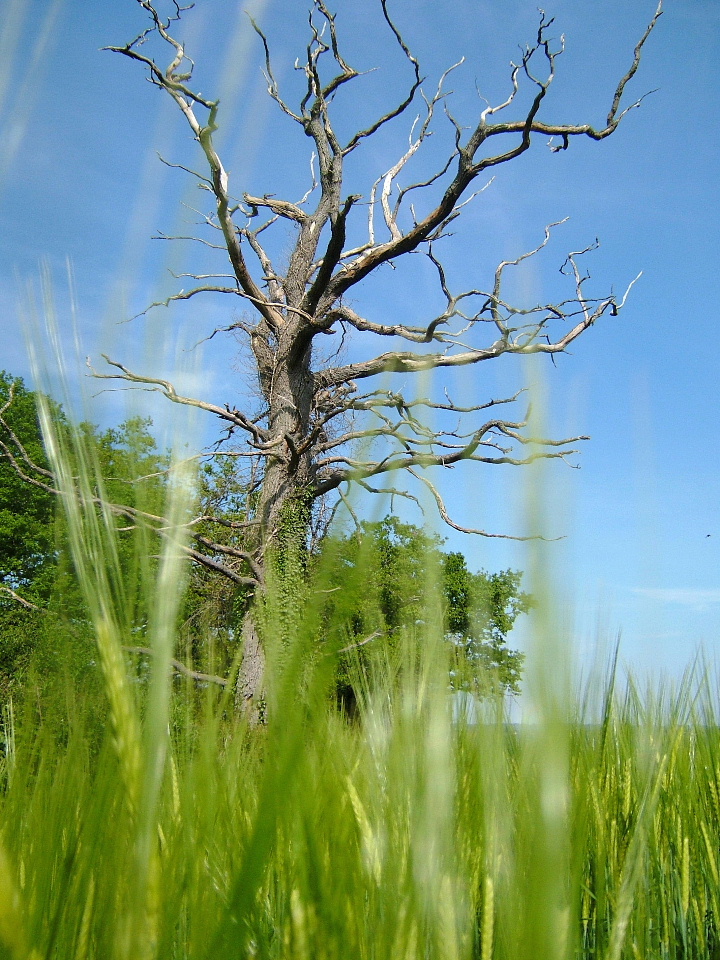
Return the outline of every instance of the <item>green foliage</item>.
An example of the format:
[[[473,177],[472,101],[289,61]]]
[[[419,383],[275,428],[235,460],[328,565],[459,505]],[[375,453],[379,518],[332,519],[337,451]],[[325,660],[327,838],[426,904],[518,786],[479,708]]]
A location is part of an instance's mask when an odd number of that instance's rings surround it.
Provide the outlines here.
[[[47,728],[61,729],[75,711],[77,698],[82,700],[82,711],[89,725],[91,718],[100,723],[105,714],[105,699],[100,676],[96,667],[97,652],[94,634],[89,624],[81,620],[73,620],[51,608],[28,610],[17,605],[0,611],[0,707],[14,702],[16,710],[34,713]]]
[[[190,570],[182,612],[181,647],[188,655],[188,661],[203,664],[214,673],[225,674],[230,668],[237,653],[237,640],[244,615],[251,600],[251,591],[195,563]],[[203,519],[193,527],[195,535],[220,545],[226,552],[218,551],[214,557],[230,567],[234,566],[231,551],[242,551],[247,548],[248,522],[253,516],[257,490],[251,476],[245,476],[238,468],[236,458],[229,456],[215,458],[202,464],[197,477],[197,515]]]
[[[443,632],[451,646],[453,656],[452,687],[482,694],[498,690],[518,693],[523,655],[507,647],[506,638],[518,615],[529,610],[530,598],[520,590],[521,574],[510,570],[495,574],[469,572],[463,554],[443,551],[443,540],[391,515],[379,522],[363,522],[360,530],[331,544],[333,561],[330,573],[327,621],[334,630],[345,629],[346,645],[352,646],[375,634],[394,645],[403,633],[428,622],[433,616],[433,604],[439,606]],[[341,673],[340,686],[346,688],[350,682],[346,670]]]
[[[519,692],[524,655],[507,647],[507,636],[519,615],[528,612],[532,602],[530,596],[521,590],[522,573],[508,570],[490,574],[484,571],[474,574],[468,571],[464,555],[455,552],[442,555],[443,588],[445,600],[446,629],[455,649],[455,687],[479,691],[488,686],[492,688],[499,687],[513,693]]]
[[[117,427],[100,432],[91,425],[83,424],[82,427],[95,447],[106,493],[109,500],[157,514],[163,510],[165,499],[165,472],[170,464],[168,455],[159,451],[155,440],[151,433],[152,421],[146,417],[133,417],[126,420]]]
[[[81,682],[88,693],[88,673],[93,673],[97,653],[85,603],[68,549],[66,520],[58,509],[58,495],[40,486],[54,487],[37,415],[37,396],[19,379],[0,373],[0,405],[3,409],[0,425],[0,585],[9,589],[0,593],[0,703],[21,695],[26,686],[36,700],[55,696],[52,687]],[[81,424],[77,430],[102,482],[108,499],[154,515],[161,515],[165,496],[167,457],[159,452],[149,429],[152,423],[148,419],[132,418],[117,427],[101,431],[91,424]],[[117,584],[123,595],[123,608],[129,629],[141,629],[148,617],[148,597],[142,586],[155,576],[157,545],[143,527],[117,515],[113,522],[117,530]],[[47,400],[57,435],[67,437],[71,428],[60,407]],[[75,462],[73,472],[82,468]]]
[[[26,480],[19,474],[36,475],[30,466],[23,458],[14,438],[20,441],[30,460],[42,469],[48,470],[48,463],[41,437],[34,393],[27,390],[22,380],[2,371],[0,375],[0,408],[3,412],[0,424],[0,585],[19,593],[30,602],[38,604],[48,601],[53,582],[56,557],[54,522],[56,502],[53,494]],[[15,607],[17,602],[0,590],[0,610]]]
[[[134,417],[123,422],[117,427],[99,431],[91,425],[82,424],[89,448],[96,458],[96,469],[104,488],[103,496],[108,502],[120,504],[156,517],[164,516],[167,487],[168,455],[159,451],[150,431],[153,422],[148,418]],[[154,581],[157,570],[157,558],[160,547],[157,536],[140,520],[133,524],[120,514],[114,521],[118,530],[117,545],[119,576],[124,592],[124,605],[128,626],[133,630],[141,629],[148,619],[149,613],[148,605],[154,603],[143,586]]]

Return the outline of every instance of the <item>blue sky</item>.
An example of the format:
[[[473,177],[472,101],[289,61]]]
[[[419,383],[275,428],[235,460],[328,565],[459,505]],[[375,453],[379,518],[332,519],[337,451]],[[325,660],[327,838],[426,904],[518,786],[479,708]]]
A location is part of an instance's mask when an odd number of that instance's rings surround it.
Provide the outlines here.
[[[600,238],[601,246],[588,263],[598,292],[619,291],[643,271],[620,318],[604,318],[552,366],[505,363],[452,375],[451,386],[460,396],[484,399],[539,377],[545,397],[545,422],[553,435],[590,434],[573,469],[555,463],[543,473],[545,530],[562,539],[543,549],[558,620],[583,662],[597,639],[604,648],[622,633],[621,658],[639,672],[680,672],[701,645],[712,660],[720,643],[720,371],[716,343],[719,239],[717,189],[720,170],[720,6],[716,0],[670,0],[628,94],[631,99],[658,88],[607,142],[573,144],[568,152],[551,153],[540,139],[517,164],[499,169],[496,180],[474,203],[447,254],[458,281],[485,282],[499,260],[512,258],[537,244],[546,223],[569,217],[547,250],[518,277],[518,294],[542,300],[558,291],[558,269],[568,251]],[[67,263],[73,268],[81,357],[107,352],[141,371],[175,376],[179,387],[215,401],[236,403],[248,384],[236,346],[218,338],[195,352],[186,349],[231,317],[225,304],[209,300],[178,311],[156,310],[147,320],[119,323],[174,287],[168,269],[179,272],[209,263],[203,251],[150,239],[154,233],[186,231],[199,195],[188,177],[157,162],[156,150],[175,162],[200,163],[182,119],[129,61],[98,48],[130,39],[145,25],[135,0],[6,0],[0,35],[0,108],[4,132],[0,148],[0,366],[32,380],[19,319],[43,266],[52,278],[61,330],[72,355]],[[220,144],[236,193],[260,191],[297,198],[305,189],[309,167],[307,144],[265,97],[257,40],[242,12],[249,8],[274,40],[278,80],[292,91],[292,62],[304,49],[305,0],[199,0],[183,31],[204,93],[222,95]],[[453,113],[467,124],[478,114],[478,92],[494,102],[507,94],[509,61],[537,29],[536,3],[523,0],[395,0],[390,7],[428,78],[428,92],[446,66],[467,57],[451,79]],[[633,48],[654,10],[653,0],[546,0],[547,11],[567,41],[544,117],[601,124]],[[527,485],[537,480],[518,470],[459,468],[438,480],[458,521],[504,532],[523,532],[527,521]],[[357,83],[360,100],[346,105],[366,120],[407,80],[407,69],[380,28],[375,0],[338,0],[338,26],[353,66],[380,68]],[[431,294],[421,271],[407,284],[378,284],[366,293],[363,308],[416,320]],[[407,142],[407,123],[399,122],[362,155],[350,172],[351,188],[364,193]],[[478,540],[453,534],[448,541],[477,568],[527,567],[526,547],[507,541]],[[98,397],[89,414],[100,422],[118,421],[128,412],[121,396]],[[160,397],[148,408],[159,424],[166,415]],[[440,150],[448,130],[440,122],[431,150]],[[80,383],[86,370],[71,363],[72,378]]]

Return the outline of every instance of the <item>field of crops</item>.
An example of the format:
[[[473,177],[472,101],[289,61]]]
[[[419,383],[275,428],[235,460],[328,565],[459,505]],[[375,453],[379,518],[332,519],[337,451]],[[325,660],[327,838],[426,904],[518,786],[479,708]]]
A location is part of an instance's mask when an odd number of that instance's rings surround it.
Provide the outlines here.
[[[0,939],[9,958],[325,957],[409,958],[718,957],[720,742],[710,685],[645,700],[630,688],[620,695],[607,681],[600,723],[585,723],[579,707],[571,714],[548,697],[538,722],[521,727],[505,723],[501,712],[471,724],[451,715],[439,653],[426,638],[423,657],[410,656],[395,675],[376,678],[355,722],[344,719],[323,695],[322,669],[303,679],[303,696],[296,696],[300,658],[291,658],[277,684],[277,705],[266,728],[244,728],[209,690],[205,704],[175,691],[187,710],[173,719],[171,735],[146,702],[144,728],[137,717],[135,692],[120,678],[111,703],[107,736],[89,732],[80,716],[61,734],[6,714],[0,866]]]

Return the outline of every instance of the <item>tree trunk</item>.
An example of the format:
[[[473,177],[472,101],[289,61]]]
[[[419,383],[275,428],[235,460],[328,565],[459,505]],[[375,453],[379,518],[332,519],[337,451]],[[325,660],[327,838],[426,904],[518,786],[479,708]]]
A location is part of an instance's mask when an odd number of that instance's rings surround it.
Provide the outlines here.
[[[312,375],[310,369],[310,350],[309,346],[297,364],[280,363],[281,375],[268,378],[266,397],[269,407],[270,434],[284,441],[275,454],[268,457],[257,509],[259,544],[257,558],[258,566],[267,573],[285,575],[285,562],[289,553],[302,551],[306,545],[310,519],[306,499],[313,478],[309,449],[303,449],[303,443],[309,434],[312,391]],[[244,618],[242,630],[243,655],[236,686],[235,701],[237,709],[244,713],[253,725],[262,722],[266,713],[265,690],[266,652],[256,622],[255,607],[267,585],[263,582]]]
[[[235,693],[235,702],[236,710],[245,715],[252,726],[258,725],[264,718],[263,683],[266,663],[265,652],[254,621],[252,606],[245,616],[242,629],[242,659],[237,679]]]

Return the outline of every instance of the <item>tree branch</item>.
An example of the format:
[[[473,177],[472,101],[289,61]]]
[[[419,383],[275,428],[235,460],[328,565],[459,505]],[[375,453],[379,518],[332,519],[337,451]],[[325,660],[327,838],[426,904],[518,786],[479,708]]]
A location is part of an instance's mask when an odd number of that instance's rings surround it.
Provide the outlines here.
[[[170,22],[179,19],[179,14],[163,23],[150,0],[137,0],[150,15],[153,25],[132,42],[122,47],[113,46],[104,48],[138,61],[147,68],[151,82],[166,91],[183,113],[194,135],[202,148],[211,172],[209,180],[216,199],[218,221],[223,233],[227,251],[236,277],[243,291],[252,298],[262,316],[274,329],[282,325],[282,318],[266,301],[249,272],[240,245],[240,241],[232,220],[232,212],[228,188],[228,176],[213,143],[213,134],[217,129],[218,100],[209,100],[194,92],[187,84],[192,75],[192,61],[186,56],[183,45],[168,33]],[[138,52],[136,46],[155,30],[174,51],[173,59],[164,72],[157,65],[154,60]],[[207,122],[203,124],[196,118],[195,106],[208,110]],[[188,72],[177,73],[186,61],[190,68]]]
[[[241,428],[251,435],[255,443],[259,446],[266,444],[268,437],[267,432],[259,427],[245,415],[239,411],[228,407],[223,408],[211,403],[192,398],[179,395],[171,382],[163,379],[143,376],[134,373],[122,364],[113,360],[105,354],[102,354],[103,359],[111,366],[122,372],[118,374],[103,374],[96,371],[87,363],[92,375],[95,379],[106,380],[123,380],[134,384],[147,385],[149,390],[160,392],[168,399],[175,403],[190,406],[210,412],[233,425]]]
[[[0,592],[10,596],[14,600],[26,609],[38,611],[42,608],[24,598],[14,590],[4,584],[0,584]]]
[[[466,527],[454,521],[450,516],[439,492],[427,477],[410,468],[409,472],[429,490],[433,497],[440,515],[445,523],[452,528],[463,533],[477,535],[487,538],[498,539],[506,539],[523,542],[534,540],[543,540],[547,538],[536,536],[527,536],[492,533],[482,529]]]
[[[338,273],[329,286],[324,302],[334,302],[379,266],[415,249],[433,233],[452,212],[455,205],[471,184],[484,170],[509,162],[529,149],[532,134],[539,133],[552,137],[559,136],[568,140],[572,137],[585,136],[599,141],[611,135],[629,110],[638,105],[640,100],[618,115],[619,104],[627,84],[637,71],[643,47],[663,11],[661,3],[635,50],[632,64],[618,85],[606,124],[603,128],[597,129],[588,124],[549,124],[538,120],[537,115],[555,74],[555,59],[562,50],[553,51],[545,33],[552,22],[542,15],[535,45],[527,48],[520,64],[513,66],[512,82],[513,91],[505,102],[495,107],[488,107],[481,116],[479,123],[459,152],[457,172],[438,205],[404,235],[394,237],[384,244],[375,245]],[[520,70],[538,89],[524,120],[503,123],[488,124],[488,117],[510,106],[518,90],[518,75]],[[492,138],[518,134],[522,137],[519,143],[505,151],[476,160],[480,148]],[[531,72],[530,67],[533,58],[540,50],[549,66],[546,80],[537,79]]]
[[[169,659],[169,665],[171,669],[178,674],[189,678],[199,683],[210,683],[224,687],[228,686],[229,681],[221,677],[192,670],[176,659]],[[152,648],[140,646],[124,646],[123,649],[128,653],[139,655],[152,657],[156,655]]]

